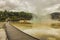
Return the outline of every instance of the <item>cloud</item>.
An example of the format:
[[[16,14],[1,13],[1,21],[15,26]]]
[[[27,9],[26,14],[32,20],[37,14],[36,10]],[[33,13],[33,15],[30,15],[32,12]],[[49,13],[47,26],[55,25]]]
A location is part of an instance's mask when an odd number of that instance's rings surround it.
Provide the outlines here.
[[[0,0],[0,10],[10,10],[10,11],[27,11],[27,12],[33,12],[33,13],[36,13],[37,15],[43,15],[43,14],[45,15],[44,13],[45,13],[46,10],[48,10],[49,12],[53,10],[55,10],[55,5],[56,5],[56,8],[58,5],[55,4],[60,4],[60,1],[59,0]],[[46,9],[46,10],[45,9]],[[52,9],[52,10],[51,10]],[[45,10],[45,11],[44,11]]]
[[[44,9],[48,12],[53,12],[58,11],[59,7],[60,9],[60,4],[56,4],[52,6]]]
[[[4,10],[17,11],[21,11],[34,12],[36,10],[33,4],[32,4],[28,1],[26,1],[22,0],[24,1],[20,0],[0,0],[0,10]]]
[[[6,3],[6,2],[1,0],[0,3],[0,8],[4,7]]]
[[[46,15],[50,14],[54,12],[60,12],[60,4],[54,4],[56,5],[52,5],[43,9],[42,10],[42,14],[40,15]]]

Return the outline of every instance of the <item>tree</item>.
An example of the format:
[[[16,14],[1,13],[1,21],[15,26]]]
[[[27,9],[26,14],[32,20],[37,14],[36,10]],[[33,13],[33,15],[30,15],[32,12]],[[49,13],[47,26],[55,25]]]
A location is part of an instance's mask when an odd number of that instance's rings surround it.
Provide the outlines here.
[[[31,20],[32,18],[32,13],[22,12],[24,11],[20,12],[20,20],[24,20],[25,23],[26,21],[27,20]]]
[[[0,21],[5,21],[6,18],[5,11],[3,12],[4,11],[0,11]]]
[[[60,12],[55,12],[51,14],[51,18],[54,20],[60,20]]]
[[[5,20],[3,21],[7,20],[14,21],[24,20],[25,23],[25,20],[31,20],[32,18],[32,13],[28,13],[23,11],[21,12],[14,12],[10,11],[12,12],[6,10],[4,11],[0,11],[0,21]]]
[[[9,11],[8,16],[10,19],[10,21],[19,21],[20,20],[18,16],[19,16],[18,13],[19,12],[10,12]]]

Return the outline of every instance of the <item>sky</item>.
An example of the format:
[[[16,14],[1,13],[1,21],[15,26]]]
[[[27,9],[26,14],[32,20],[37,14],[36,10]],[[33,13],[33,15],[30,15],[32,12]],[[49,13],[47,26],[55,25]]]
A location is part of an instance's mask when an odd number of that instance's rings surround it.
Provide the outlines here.
[[[35,11],[35,7],[29,2],[26,0],[0,0],[0,10],[4,10],[15,11],[24,11],[31,12]]]
[[[0,10],[4,10],[15,11],[24,11],[31,12],[35,14],[44,15],[57,11],[59,11],[60,9],[59,10],[60,6],[60,0],[0,0]]]

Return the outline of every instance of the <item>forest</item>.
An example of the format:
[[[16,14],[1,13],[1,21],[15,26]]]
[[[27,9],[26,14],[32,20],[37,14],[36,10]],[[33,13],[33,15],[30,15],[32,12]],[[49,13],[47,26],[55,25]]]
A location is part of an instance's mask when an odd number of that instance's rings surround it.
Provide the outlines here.
[[[31,20],[33,16],[32,17],[32,13],[22,11],[20,12],[16,12],[8,11],[4,10],[6,11],[0,11],[0,21],[7,21],[5,20],[10,21],[14,21],[27,20]]]

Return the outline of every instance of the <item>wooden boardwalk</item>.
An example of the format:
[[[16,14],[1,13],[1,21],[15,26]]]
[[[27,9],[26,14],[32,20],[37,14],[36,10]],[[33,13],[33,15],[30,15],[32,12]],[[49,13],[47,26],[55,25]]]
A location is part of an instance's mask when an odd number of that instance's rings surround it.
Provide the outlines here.
[[[4,26],[8,39],[9,40],[40,40],[38,39],[33,37],[23,32],[16,28],[12,26],[8,23],[7,22]]]

